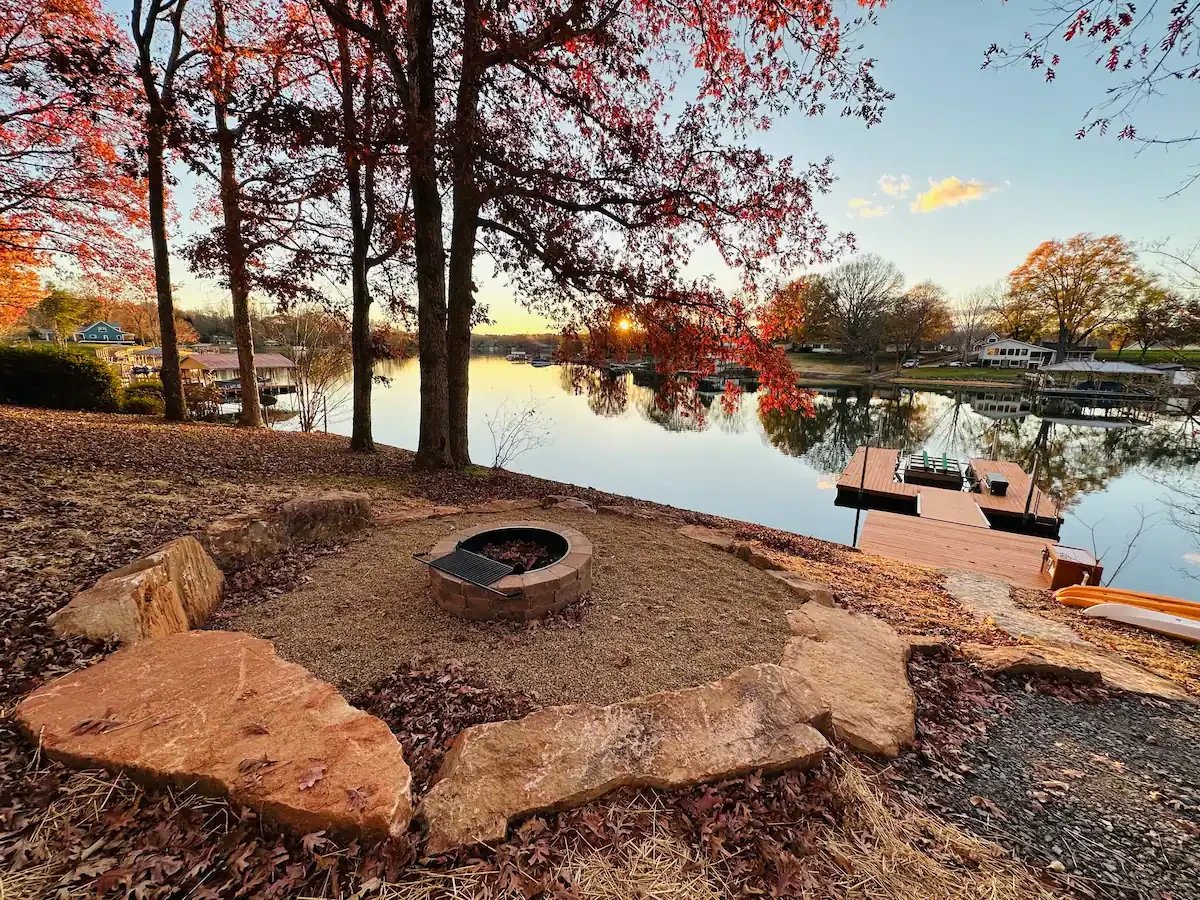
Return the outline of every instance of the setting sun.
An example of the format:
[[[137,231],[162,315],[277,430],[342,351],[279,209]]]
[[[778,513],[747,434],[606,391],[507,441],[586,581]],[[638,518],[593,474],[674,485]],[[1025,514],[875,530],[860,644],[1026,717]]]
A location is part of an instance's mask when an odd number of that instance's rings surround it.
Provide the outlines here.
[[[632,322],[626,318],[622,318],[617,323],[618,330],[625,332],[629,331],[632,327]]]

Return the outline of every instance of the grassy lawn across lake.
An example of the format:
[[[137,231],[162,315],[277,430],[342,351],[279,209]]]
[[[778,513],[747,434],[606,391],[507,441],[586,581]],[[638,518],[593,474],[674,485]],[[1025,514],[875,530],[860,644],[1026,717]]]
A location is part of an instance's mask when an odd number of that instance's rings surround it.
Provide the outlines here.
[[[1098,351],[1096,355],[1099,360],[1120,360],[1136,364],[1146,364],[1166,362],[1177,362],[1189,365],[1200,365],[1200,349],[1170,350],[1155,349],[1147,351],[1143,360],[1141,348],[1132,348],[1126,347],[1123,351],[1107,350]]]
[[[929,381],[953,381],[974,382],[981,381],[1019,383],[1024,370],[1014,369],[1003,369],[987,367],[964,367],[919,367],[902,370],[897,375],[895,380],[902,381],[910,380]]]

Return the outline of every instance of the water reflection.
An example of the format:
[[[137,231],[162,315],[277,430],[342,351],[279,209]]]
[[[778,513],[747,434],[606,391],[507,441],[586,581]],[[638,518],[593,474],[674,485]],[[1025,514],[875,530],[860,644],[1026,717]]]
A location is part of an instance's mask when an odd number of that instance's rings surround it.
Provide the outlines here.
[[[747,428],[740,406],[752,406],[769,445],[787,456],[798,458],[820,471],[835,476],[845,468],[857,447],[867,444],[908,450],[927,449],[959,458],[986,458],[1018,462],[1026,471],[1036,471],[1036,484],[1066,510],[1083,496],[1102,491],[1115,479],[1137,467],[1181,473],[1200,464],[1200,445],[1195,418],[1158,416],[1147,408],[1040,408],[1023,392],[994,389],[951,391],[921,391],[898,387],[845,386],[814,389],[813,413],[759,411],[752,390],[732,400],[724,395],[695,391],[688,382],[643,372],[617,375],[582,367],[563,367],[560,380],[564,390],[587,397],[589,409],[598,415],[617,416],[632,408],[649,422],[669,432],[702,432],[709,429],[738,434]]]

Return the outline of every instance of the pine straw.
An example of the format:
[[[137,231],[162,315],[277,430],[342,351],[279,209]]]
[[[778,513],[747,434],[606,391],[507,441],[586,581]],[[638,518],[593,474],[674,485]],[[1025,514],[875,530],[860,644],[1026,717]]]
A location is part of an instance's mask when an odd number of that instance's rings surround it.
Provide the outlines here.
[[[618,830],[631,829],[636,821],[647,829],[627,845],[601,848],[584,839],[569,848],[554,868],[557,881],[572,888],[573,896],[586,900],[721,900],[736,893],[717,867],[703,859],[669,830],[670,811],[661,794],[640,794],[606,811]],[[521,900],[527,900],[527,894],[519,889],[496,887],[500,870],[483,864],[461,867],[447,871],[423,870],[397,883],[379,885],[380,900]],[[310,897],[305,900],[328,900],[322,897]]]
[[[834,787],[846,802],[846,817],[839,829],[830,831],[825,852],[848,871],[838,886],[837,896],[886,897],[896,900],[985,900],[989,898],[1052,898],[1056,896],[997,845],[981,840],[922,810],[915,802],[905,796],[886,797],[858,765],[851,761],[842,763]]]
[[[888,898],[899,900],[1049,900],[1058,896],[995,844],[977,838],[929,814],[904,795],[885,796],[872,776],[850,757],[834,759],[833,802],[842,809],[842,818],[821,829],[822,844],[817,855],[806,860],[821,887],[798,894],[805,897]],[[606,814],[622,826],[640,823],[639,836],[628,845],[597,848],[585,841],[569,849],[555,868],[557,879],[580,900],[706,900],[762,894],[761,887],[735,884],[723,862],[706,859],[678,836],[673,795],[642,791],[620,805],[607,807]],[[446,871],[421,871],[399,883],[380,885],[379,897],[389,900],[521,900],[527,895],[516,889],[497,889],[497,870],[483,864]]]
[[[878,779],[853,758],[837,755],[829,761],[831,796],[821,804],[839,812],[814,821],[819,842],[801,864],[810,871],[802,891],[786,896],[869,898],[887,897],[896,900],[1048,900],[1056,896],[996,845],[973,837],[925,812],[903,794],[882,790]],[[615,833],[631,836],[625,842],[589,841],[586,831],[571,828],[579,813],[551,819],[550,832],[536,819],[515,830],[507,846],[519,844],[529,831],[548,836],[556,857],[543,862],[562,889],[553,895],[588,900],[715,900],[764,894],[764,883],[739,883],[732,876],[731,858],[689,845],[681,811],[691,793],[627,792],[591,805]],[[310,875],[295,896],[313,900],[377,897],[381,900],[525,900],[529,895],[510,879],[500,877],[513,860],[502,853],[454,868],[412,868],[390,882],[350,864],[343,868],[342,890],[318,872],[342,851],[327,844],[307,865]],[[140,788],[123,777],[88,770],[71,775],[37,827],[33,840],[59,846],[67,833],[92,826],[144,799]],[[87,878],[70,877],[121,849],[99,839],[81,852],[21,871],[0,873],[0,900],[29,900],[49,896],[66,883],[72,896],[90,892]],[[172,819],[187,812],[200,815],[214,841],[236,827],[239,815],[224,802],[181,791],[169,791],[162,806]],[[759,822],[767,842],[771,828],[793,823]],[[555,827],[570,830],[555,836]]]

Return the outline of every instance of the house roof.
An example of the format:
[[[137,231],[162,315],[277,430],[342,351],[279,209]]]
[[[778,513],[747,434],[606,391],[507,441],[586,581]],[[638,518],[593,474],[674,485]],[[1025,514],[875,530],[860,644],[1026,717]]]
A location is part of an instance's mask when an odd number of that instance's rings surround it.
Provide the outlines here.
[[[94,328],[99,325],[104,325],[107,327],[122,333],[126,333],[119,323],[107,321],[101,321],[99,320],[87,326],[80,328],[78,332],[85,332]]]
[[[1028,348],[1033,351],[1044,352],[1048,349],[1038,345],[1012,338],[1002,338],[999,340],[984,344],[981,348],[986,347],[995,347],[1005,345],[1014,345]]]
[[[212,370],[236,370],[239,366],[239,355],[235,353],[195,353],[188,356],[187,361],[202,368]],[[279,353],[255,353],[255,368],[294,368],[293,361]]]
[[[1077,372],[1107,374],[1133,374],[1162,375],[1166,373],[1148,367],[1119,361],[1101,360],[1075,360],[1045,366],[1039,371],[1046,372]]]

